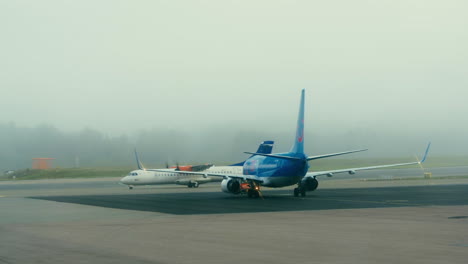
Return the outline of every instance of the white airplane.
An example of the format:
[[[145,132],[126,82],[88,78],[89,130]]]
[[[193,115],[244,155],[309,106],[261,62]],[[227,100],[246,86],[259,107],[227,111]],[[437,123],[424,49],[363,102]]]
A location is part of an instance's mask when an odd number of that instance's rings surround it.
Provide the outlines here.
[[[246,160],[240,173],[229,173],[231,172],[216,173],[208,171],[194,172],[188,172],[176,171],[173,173],[188,175],[186,174],[198,175],[201,177],[218,177],[222,178],[221,187],[222,191],[233,194],[247,193],[249,197],[261,197],[260,186],[272,187],[276,188],[294,185],[298,184],[294,191],[294,196],[305,196],[307,191],[314,191],[318,186],[317,176],[331,176],[337,173],[345,173],[354,174],[358,171],[417,164],[420,164],[425,161],[429,150],[430,144],[427,147],[423,159],[420,161],[364,167],[322,171],[309,172],[309,161],[319,159],[358,152],[368,150],[366,149],[355,150],[312,156],[306,155],[304,151],[304,105],[305,91],[302,90],[299,108],[299,113],[297,123],[296,132],[292,148],[289,152],[270,154],[245,152],[253,155]]]
[[[222,173],[237,174],[241,174],[243,167],[245,161],[227,166],[215,166],[211,164],[204,165],[184,166],[177,166],[172,168],[162,169],[145,169],[139,159],[137,152],[135,151],[136,162],[138,166],[138,170],[134,170],[120,180],[121,185],[122,184],[128,185],[129,189],[133,189],[134,185],[153,185],[170,184],[185,185],[191,188],[197,188],[201,184],[211,182],[221,181],[222,179],[218,177],[210,177],[203,174],[182,174],[177,172],[204,172],[218,174]],[[262,141],[256,153],[270,154],[273,147],[274,141]]]

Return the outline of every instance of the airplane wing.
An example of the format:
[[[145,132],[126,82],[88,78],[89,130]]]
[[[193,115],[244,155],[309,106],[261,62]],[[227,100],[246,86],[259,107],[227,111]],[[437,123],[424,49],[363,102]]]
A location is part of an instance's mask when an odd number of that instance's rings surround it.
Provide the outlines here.
[[[212,176],[213,177],[220,177],[225,179],[230,178],[235,178],[254,181],[260,183],[264,182],[263,181],[262,179],[254,175],[233,174],[221,173],[217,173],[198,171],[200,172],[186,171],[165,170],[163,169],[149,169],[149,171],[163,172],[168,173],[176,173],[184,175],[200,175],[204,177],[205,178]]]
[[[323,176],[325,175],[330,177],[337,173],[344,173],[346,172],[350,174],[354,174],[358,171],[365,170],[370,170],[374,169],[383,168],[394,167],[408,165],[419,164],[422,162],[416,162],[405,163],[393,164],[381,165],[365,167],[351,168],[335,170],[324,171],[320,171],[307,173],[305,177],[310,177]]]
[[[417,164],[419,164],[423,163],[426,159],[431,143],[429,143],[426,149],[423,159],[420,161],[404,163],[391,164],[363,167],[351,168],[334,170],[324,171],[320,171],[307,173],[305,177],[303,178],[310,177],[323,176],[325,175],[330,177],[337,173],[344,173],[346,172],[350,174],[355,174],[357,170],[358,171],[365,170],[369,170],[381,168],[385,168],[401,166]]]
[[[365,151],[369,150],[367,149],[358,149],[360,150],[355,150],[342,152],[326,154],[314,156],[311,156],[307,157],[307,159],[308,161],[318,159],[331,157],[335,156],[348,154],[353,153]]]
[[[331,157],[335,156],[342,155],[359,152],[366,151],[369,149],[358,149],[360,150],[355,150],[342,152],[326,154],[313,156],[310,156],[305,159],[308,161],[318,159]],[[243,152],[247,154],[248,154],[264,156],[290,160],[304,160],[300,158],[287,156],[271,154],[263,153]]]

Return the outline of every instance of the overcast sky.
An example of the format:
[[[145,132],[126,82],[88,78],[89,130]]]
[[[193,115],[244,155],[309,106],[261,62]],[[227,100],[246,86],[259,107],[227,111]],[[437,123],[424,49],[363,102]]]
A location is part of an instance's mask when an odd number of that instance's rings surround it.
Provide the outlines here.
[[[249,128],[253,130],[294,134],[300,89],[306,88],[306,130],[325,134],[349,131],[353,133],[386,132],[391,142],[408,134],[421,136],[422,144],[431,139],[447,137],[467,146],[468,122],[468,2],[451,0],[439,1],[422,0],[356,1],[176,1],[56,0],[26,1],[0,1],[0,86],[1,92],[0,123],[14,122],[19,126],[35,126],[45,122],[67,131],[76,131],[89,127],[114,135],[161,127],[187,130],[218,126],[234,130]]]

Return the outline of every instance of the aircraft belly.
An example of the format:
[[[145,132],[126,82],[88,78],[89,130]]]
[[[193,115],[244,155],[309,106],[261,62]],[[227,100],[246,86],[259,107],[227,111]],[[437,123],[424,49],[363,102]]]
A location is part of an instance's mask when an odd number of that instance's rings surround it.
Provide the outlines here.
[[[293,185],[298,183],[300,179],[300,177],[280,176],[276,176],[274,177],[266,177],[261,179],[265,182],[263,182],[262,186],[269,187],[281,187]]]
[[[147,179],[141,179],[138,178],[134,179],[131,183],[130,181],[130,185],[147,185],[155,183],[149,179],[145,178]]]

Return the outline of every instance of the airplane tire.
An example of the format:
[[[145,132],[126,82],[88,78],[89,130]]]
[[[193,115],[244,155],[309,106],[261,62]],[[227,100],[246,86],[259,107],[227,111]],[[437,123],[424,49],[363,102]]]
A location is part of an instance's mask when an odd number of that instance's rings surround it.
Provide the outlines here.
[[[306,190],[303,188],[301,188],[300,191],[301,197],[305,197],[306,195]]]
[[[294,197],[298,197],[299,195],[299,188],[294,188]]]
[[[131,190],[133,189],[133,186],[131,186],[127,187]]]
[[[190,181],[187,186],[189,187],[187,188],[192,188],[193,186],[193,185]]]

